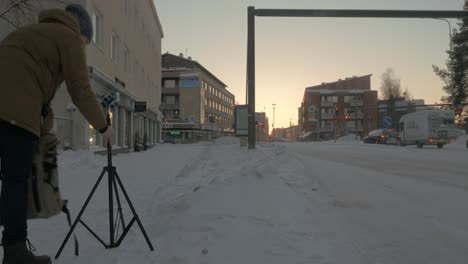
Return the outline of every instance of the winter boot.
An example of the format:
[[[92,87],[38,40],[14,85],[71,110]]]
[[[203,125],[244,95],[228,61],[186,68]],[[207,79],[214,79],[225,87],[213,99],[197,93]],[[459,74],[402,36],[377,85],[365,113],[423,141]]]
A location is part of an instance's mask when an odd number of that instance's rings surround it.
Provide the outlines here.
[[[35,251],[35,249],[28,240],[24,241],[20,241],[3,245],[4,249],[4,258],[2,264],[52,264],[50,256],[36,256],[30,251]],[[28,250],[27,244],[30,248]]]

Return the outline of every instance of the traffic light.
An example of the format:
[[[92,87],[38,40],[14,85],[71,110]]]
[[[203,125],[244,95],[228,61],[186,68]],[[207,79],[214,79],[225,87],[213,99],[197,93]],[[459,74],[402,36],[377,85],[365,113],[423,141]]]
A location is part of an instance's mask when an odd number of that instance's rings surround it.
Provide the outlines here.
[[[335,108],[335,116],[338,116],[339,114],[339,108],[337,105]]]

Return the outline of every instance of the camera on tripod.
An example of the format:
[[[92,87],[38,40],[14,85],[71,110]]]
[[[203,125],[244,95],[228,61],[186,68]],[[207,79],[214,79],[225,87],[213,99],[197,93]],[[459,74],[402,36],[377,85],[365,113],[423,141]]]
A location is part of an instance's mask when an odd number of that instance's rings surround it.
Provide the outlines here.
[[[111,109],[117,106],[118,105],[119,97],[119,93],[115,92],[110,92],[101,96],[100,97],[102,106],[107,109]]]

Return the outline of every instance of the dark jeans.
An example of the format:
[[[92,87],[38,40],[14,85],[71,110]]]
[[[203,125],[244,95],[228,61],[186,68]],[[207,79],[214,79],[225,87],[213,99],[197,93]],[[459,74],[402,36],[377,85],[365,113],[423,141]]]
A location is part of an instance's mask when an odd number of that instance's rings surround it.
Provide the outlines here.
[[[37,136],[23,129],[0,120],[0,157],[2,177],[0,204],[0,221],[4,228],[3,232],[2,243],[8,243],[27,239],[27,179],[30,173],[34,149],[38,140]]]

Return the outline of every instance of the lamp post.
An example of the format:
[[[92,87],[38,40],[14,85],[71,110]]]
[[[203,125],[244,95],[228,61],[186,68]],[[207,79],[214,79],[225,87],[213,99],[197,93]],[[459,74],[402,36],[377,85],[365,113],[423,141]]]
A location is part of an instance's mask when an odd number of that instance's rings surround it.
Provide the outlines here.
[[[273,108],[273,123],[272,126],[274,130],[275,127],[275,108],[276,104],[272,104]]]
[[[433,19],[440,20],[447,22],[447,23],[449,27],[449,35],[451,40],[452,38],[452,29],[450,21],[444,18],[435,18]]]
[[[275,129],[275,108],[276,104],[272,104],[273,108],[273,119],[272,128],[273,134],[272,132],[273,136],[273,141],[275,141],[275,133],[274,135]]]

